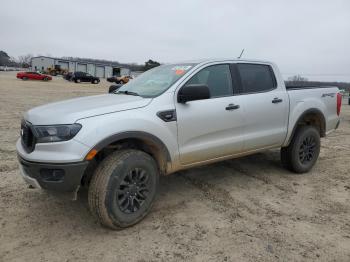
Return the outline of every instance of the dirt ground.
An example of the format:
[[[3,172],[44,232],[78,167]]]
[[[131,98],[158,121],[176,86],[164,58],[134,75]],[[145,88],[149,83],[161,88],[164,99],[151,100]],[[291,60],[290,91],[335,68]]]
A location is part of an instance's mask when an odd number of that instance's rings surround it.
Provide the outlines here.
[[[22,81],[15,79],[15,73],[0,72],[0,257],[1,261],[206,261],[350,261],[350,106],[344,103],[342,110],[342,122],[340,128],[322,141],[321,155],[314,169],[309,174],[295,175],[281,168],[279,150],[271,151],[185,171],[161,178],[160,193],[152,211],[142,222],[131,228],[115,232],[102,227],[89,214],[86,191],[79,192],[77,202],[36,189],[29,189],[20,176],[16,158],[15,143],[18,137],[21,115],[28,109],[38,105],[67,98],[97,94],[107,92],[109,84],[103,80],[99,85],[69,83],[58,77],[51,82]]]

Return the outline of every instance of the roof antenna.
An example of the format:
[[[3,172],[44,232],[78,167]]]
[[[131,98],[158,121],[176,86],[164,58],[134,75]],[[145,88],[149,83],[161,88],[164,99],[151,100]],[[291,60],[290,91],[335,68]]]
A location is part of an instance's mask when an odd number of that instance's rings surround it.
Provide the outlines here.
[[[238,58],[237,56],[237,59],[241,59],[241,58],[243,54],[245,49],[242,49],[241,53],[240,54]]]

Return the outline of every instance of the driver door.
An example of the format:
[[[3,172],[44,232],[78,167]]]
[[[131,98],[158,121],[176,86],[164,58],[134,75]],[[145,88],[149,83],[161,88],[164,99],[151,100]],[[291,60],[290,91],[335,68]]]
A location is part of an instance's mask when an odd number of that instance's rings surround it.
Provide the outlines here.
[[[240,152],[243,148],[243,116],[242,109],[239,105],[239,98],[233,95],[235,87],[231,77],[230,66],[227,64],[219,64],[209,66],[199,71],[185,84],[203,84],[208,86],[210,91],[210,99],[191,101],[184,103],[186,104],[175,102],[176,106],[178,134],[178,144],[180,156],[180,161],[182,165],[187,165],[227,156]]]

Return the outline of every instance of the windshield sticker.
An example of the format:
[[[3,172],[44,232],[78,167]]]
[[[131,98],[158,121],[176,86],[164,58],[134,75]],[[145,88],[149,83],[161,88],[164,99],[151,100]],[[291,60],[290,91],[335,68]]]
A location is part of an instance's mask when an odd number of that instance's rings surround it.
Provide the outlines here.
[[[181,75],[185,73],[185,70],[176,70],[175,73],[177,75]]]
[[[185,73],[185,72],[191,68],[191,66],[178,65],[180,66],[175,66],[170,70],[174,70],[176,75],[181,75]]]

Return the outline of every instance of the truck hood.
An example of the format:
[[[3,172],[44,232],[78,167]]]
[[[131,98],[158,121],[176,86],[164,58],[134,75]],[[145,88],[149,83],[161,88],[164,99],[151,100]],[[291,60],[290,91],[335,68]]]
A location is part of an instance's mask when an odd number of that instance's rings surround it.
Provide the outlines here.
[[[28,121],[35,125],[46,125],[69,124],[76,122],[79,119],[115,112],[128,110],[143,107],[149,104],[152,99],[150,98],[144,98],[136,96],[121,94],[105,94],[101,95],[97,95],[71,99],[48,104],[31,109],[25,113],[24,118]]]

